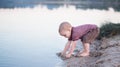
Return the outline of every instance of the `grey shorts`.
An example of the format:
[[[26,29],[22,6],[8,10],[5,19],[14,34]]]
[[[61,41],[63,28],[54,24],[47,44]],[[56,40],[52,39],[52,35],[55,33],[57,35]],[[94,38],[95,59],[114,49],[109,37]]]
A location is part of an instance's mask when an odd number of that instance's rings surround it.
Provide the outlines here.
[[[81,41],[84,43],[90,43],[94,41],[97,37],[98,36],[100,31],[99,28],[95,28],[97,29],[93,29],[91,30],[81,38]]]

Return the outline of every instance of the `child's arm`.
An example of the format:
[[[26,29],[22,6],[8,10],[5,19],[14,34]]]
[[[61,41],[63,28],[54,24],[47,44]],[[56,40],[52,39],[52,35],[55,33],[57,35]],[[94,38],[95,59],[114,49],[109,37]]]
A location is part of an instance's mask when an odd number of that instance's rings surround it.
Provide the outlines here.
[[[66,51],[70,48],[71,42],[72,41],[68,41],[65,46],[64,50],[60,53],[62,53],[62,55],[66,54]]]
[[[71,47],[69,53],[65,56],[68,58],[71,56],[76,46],[76,41],[71,41]]]

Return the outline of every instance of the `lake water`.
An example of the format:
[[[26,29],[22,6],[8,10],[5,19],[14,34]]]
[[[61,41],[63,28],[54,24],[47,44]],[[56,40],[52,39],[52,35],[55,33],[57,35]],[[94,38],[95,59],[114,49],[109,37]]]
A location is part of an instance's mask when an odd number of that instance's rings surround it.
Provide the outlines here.
[[[27,7],[34,8],[36,6],[41,4],[42,5],[47,6],[48,9],[52,9],[57,8],[64,5],[73,5],[78,9],[82,9],[80,8],[85,9],[89,8],[94,9],[94,8],[101,9],[108,9],[108,7],[112,7],[113,8],[117,11],[120,11],[120,6],[119,8],[120,4],[120,1],[118,0],[108,0],[110,1],[104,0],[1,0],[0,3],[0,8],[14,8],[12,9],[17,8],[23,8]]]
[[[61,7],[50,10],[47,7],[43,6],[37,6],[34,8],[23,8],[5,9],[0,8],[0,67],[59,67],[58,64],[62,62],[62,60],[56,56],[56,53],[62,51],[62,50],[64,47],[67,40],[59,35],[58,30],[59,24],[64,21],[68,21],[69,22],[74,26],[85,24],[95,24],[99,26],[103,23],[107,22],[120,23],[120,12],[113,11],[115,10],[111,8],[109,8],[109,10],[88,9],[84,10],[80,9],[77,9],[73,6],[66,7],[66,6]]]

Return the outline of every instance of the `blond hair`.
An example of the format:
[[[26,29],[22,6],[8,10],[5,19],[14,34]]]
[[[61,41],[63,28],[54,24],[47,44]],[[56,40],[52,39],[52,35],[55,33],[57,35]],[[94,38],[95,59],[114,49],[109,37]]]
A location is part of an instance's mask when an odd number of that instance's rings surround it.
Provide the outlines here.
[[[66,22],[62,22],[59,27],[59,33],[63,31],[70,30],[71,26],[72,27],[70,23]]]

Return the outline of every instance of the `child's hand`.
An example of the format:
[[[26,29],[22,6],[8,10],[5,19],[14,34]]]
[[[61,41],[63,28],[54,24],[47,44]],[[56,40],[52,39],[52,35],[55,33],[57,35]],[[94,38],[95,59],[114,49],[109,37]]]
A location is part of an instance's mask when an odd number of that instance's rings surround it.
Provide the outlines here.
[[[65,54],[67,55],[64,57],[69,58],[71,57],[71,54]]]
[[[62,51],[61,54],[63,57],[65,54],[65,52]]]
[[[55,54],[60,57],[65,57],[65,54],[61,52]]]

